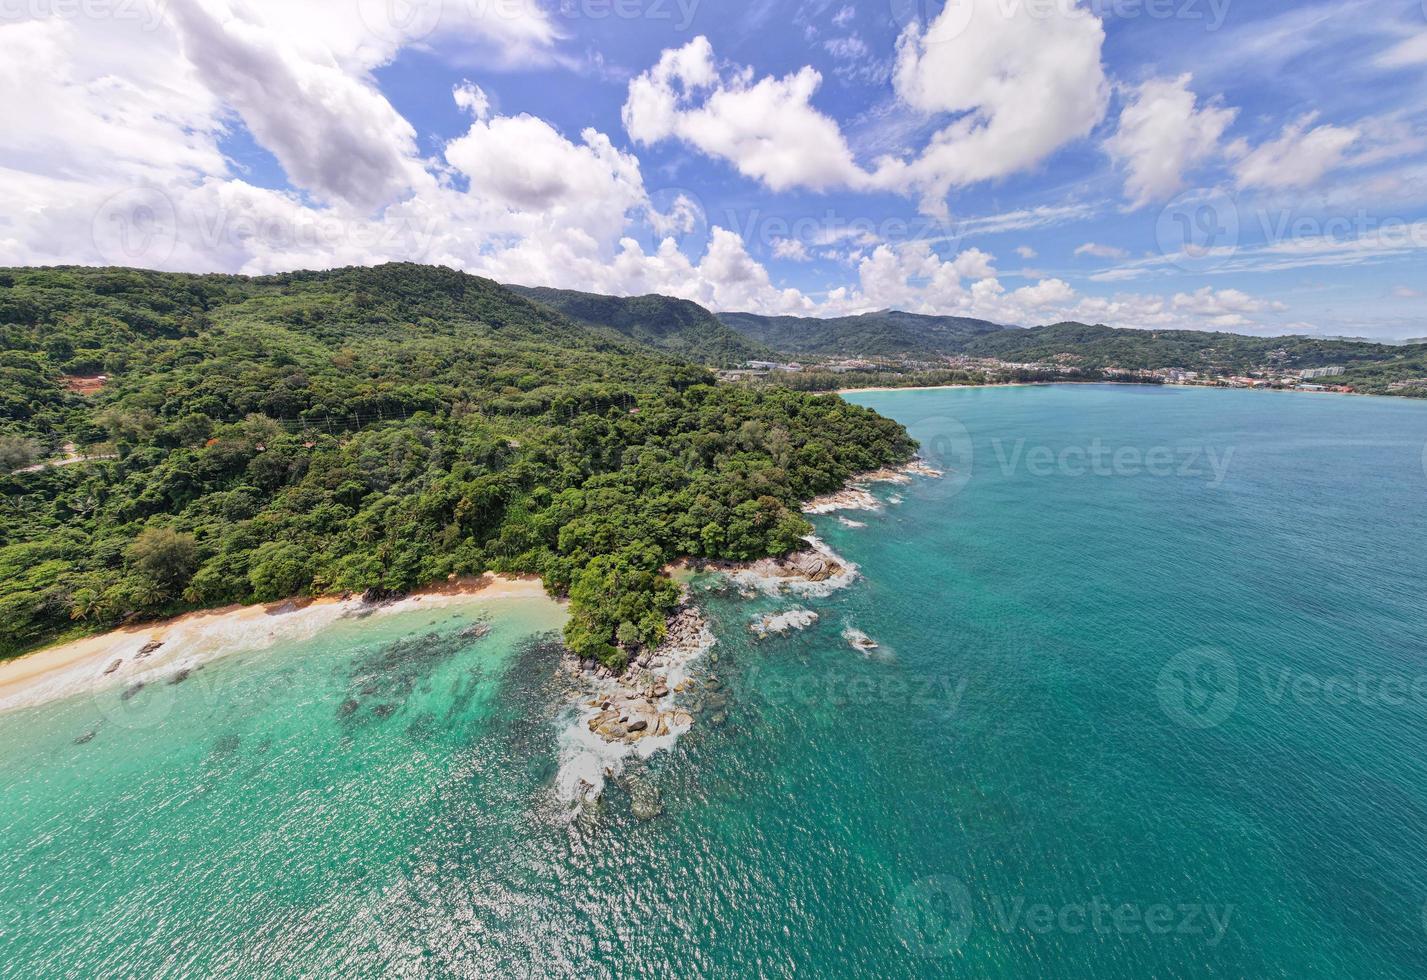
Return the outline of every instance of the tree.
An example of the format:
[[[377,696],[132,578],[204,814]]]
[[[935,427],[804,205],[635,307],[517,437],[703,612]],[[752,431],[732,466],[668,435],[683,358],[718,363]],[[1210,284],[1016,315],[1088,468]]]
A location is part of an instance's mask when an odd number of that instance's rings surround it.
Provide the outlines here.
[[[155,594],[162,599],[171,598],[181,593],[192,577],[199,564],[199,550],[196,540],[190,535],[177,532],[169,528],[149,528],[142,532],[127,549],[126,556],[131,566],[157,587]]]
[[[263,544],[254,554],[249,579],[255,597],[260,601],[275,601],[300,594],[311,582],[312,576],[307,551],[291,543],[270,541]]]

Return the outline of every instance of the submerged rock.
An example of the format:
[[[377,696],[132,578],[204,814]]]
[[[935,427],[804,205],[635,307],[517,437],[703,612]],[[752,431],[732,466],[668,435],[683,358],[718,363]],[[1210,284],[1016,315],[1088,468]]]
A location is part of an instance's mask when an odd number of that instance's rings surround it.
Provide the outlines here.
[[[633,782],[630,788],[631,802],[631,811],[638,820],[645,821],[653,819],[663,813],[661,793],[647,781],[641,779]]]
[[[140,681],[125,689],[120,695],[121,701],[126,701],[131,699],[139,693],[146,686],[146,682]]]
[[[91,730],[74,739],[73,744],[76,745],[83,745],[93,740],[97,734],[97,730]]]

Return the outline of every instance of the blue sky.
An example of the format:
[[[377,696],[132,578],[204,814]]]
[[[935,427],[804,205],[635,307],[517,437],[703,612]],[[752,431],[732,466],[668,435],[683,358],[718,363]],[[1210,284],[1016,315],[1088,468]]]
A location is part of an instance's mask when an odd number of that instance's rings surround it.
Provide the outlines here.
[[[719,308],[822,316],[891,307],[1031,324],[1069,318],[1141,328],[1182,327],[1398,338],[1427,336],[1427,11],[1418,0],[1312,4],[1238,0],[880,0],[876,2],[661,0],[98,0],[0,14],[5,141],[0,153],[8,195],[0,207],[0,263],[117,263],[196,271],[265,272],[404,259],[445,264],[503,280],[619,293],[670,292]]]

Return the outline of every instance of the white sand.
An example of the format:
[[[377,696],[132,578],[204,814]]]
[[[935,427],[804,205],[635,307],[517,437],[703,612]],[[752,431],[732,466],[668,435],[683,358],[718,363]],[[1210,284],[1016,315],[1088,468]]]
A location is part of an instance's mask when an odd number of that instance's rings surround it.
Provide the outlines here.
[[[488,600],[545,597],[545,590],[538,579],[489,576],[465,580],[420,592],[400,601],[377,607],[366,606],[360,598],[295,600],[260,606],[227,608],[192,613],[171,620],[128,628],[48,648],[0,664],[0,711],[29,707],[68,697],[133,683],[198,665],[230,653],[256,650],[313,637],[342,617],[375,607],[374,615],[385,615],[476,599]],[[146,657],[139,653],[149,643],[163,644]],[[118,661],[118,669],[107,672]]]

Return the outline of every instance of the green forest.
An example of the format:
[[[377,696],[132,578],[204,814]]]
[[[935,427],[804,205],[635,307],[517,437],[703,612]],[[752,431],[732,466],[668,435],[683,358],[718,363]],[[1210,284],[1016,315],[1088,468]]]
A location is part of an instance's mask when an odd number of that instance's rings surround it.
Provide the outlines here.
[[[489,281],[436,267],[390,266],[254,278],[75,268],[0,270],[0,656],[11,656],[65,636],[196,608],[323,594],[390,594],[485,571],[538,574],[552,593],[571,599],[566,641],[573,651],[620,669],[632,649],[658,642],[678,591],[659,569],[683,556],[744,560],[789,552],[809,530],[798,502],[837,488],[853,473],[908,460],[916,448],[900,425],[834,397],[717,384],[706,369],[609,331],[594,330]]]

